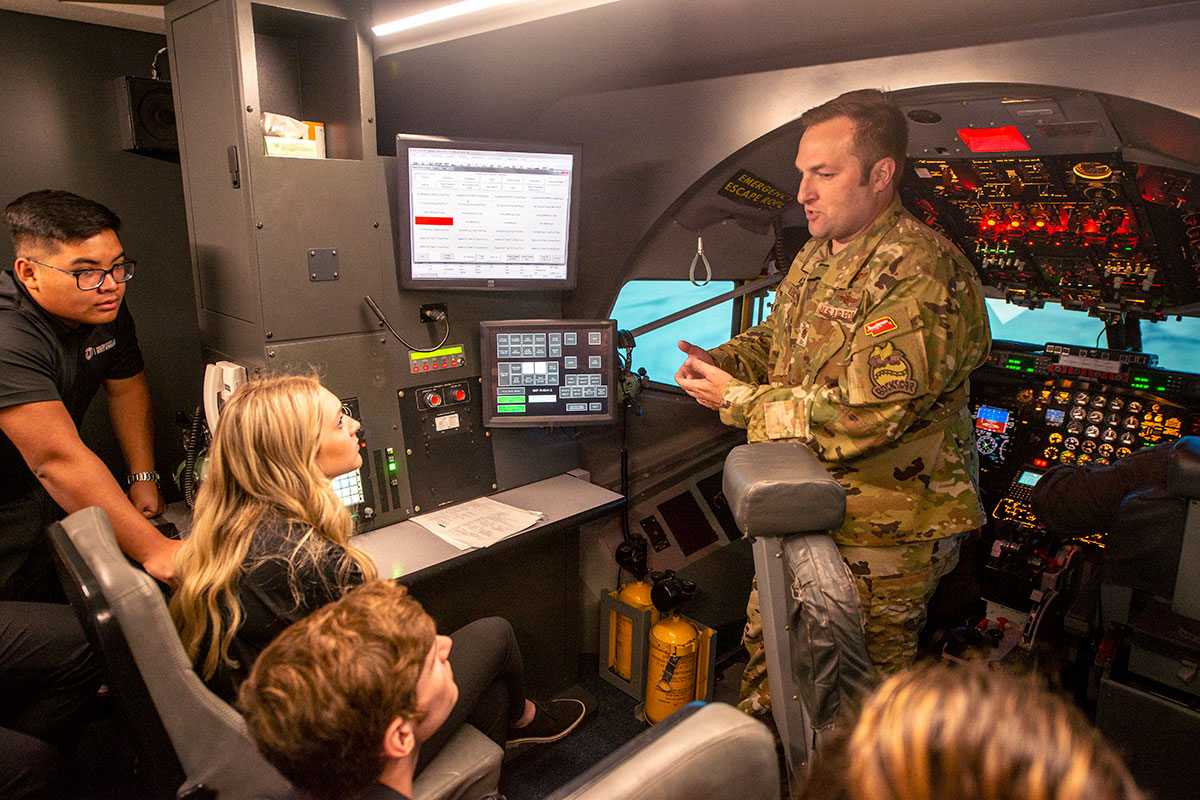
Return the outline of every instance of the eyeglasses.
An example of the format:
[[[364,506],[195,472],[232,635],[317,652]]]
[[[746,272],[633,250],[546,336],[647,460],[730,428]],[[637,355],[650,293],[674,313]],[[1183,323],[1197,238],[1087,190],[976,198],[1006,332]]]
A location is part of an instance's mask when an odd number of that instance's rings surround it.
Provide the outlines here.
[[[66,270],[26,257],[28,261],[74,277],[77,285],[78,289],[86,291],[98,289],[104,282],[107,276],[111,276],[116,283],[123,283],[131,279],[135,273],[136,261],[128,260],[117,263],[107,270],[92,268],[75,271]]]

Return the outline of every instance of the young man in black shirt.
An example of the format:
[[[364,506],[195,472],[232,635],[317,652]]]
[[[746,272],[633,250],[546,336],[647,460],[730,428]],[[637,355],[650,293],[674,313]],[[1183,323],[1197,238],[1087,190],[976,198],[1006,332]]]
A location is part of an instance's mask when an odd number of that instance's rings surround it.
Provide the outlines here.
[[[67,192],[44,190],[25,195],[7,206],[4,217],[12,236],[16,256],[13,270],[0,275],[0,473],[6,477],[0,488],[0,599],[35,600],[54,599],[58,591],[44,529],[58,514],[94,505],[106,510],[122,550],[162,581],[171,579],[178,542],[163,537],[146,519],[164,510],[154,465],[151,403],[133,321],[123,302],[126,281],[133,277],[135,266],[118,239],[119,219],[102,205]],[[99,387],[106,390],[113,426],[129,469],[127,495],[103,463],[81,440],[78,425]]]

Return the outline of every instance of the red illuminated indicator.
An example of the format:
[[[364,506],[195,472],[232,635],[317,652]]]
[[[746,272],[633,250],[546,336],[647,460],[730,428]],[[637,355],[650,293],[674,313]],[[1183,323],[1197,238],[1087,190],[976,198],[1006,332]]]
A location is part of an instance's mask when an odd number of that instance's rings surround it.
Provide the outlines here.
[[[465,391],[460,389],[455,391],[455,400],[461,401],[465,399],[466,395]]]
[[[1038,467],[1043,467],[1043,468],[1048,466],[1048,461],[1045,459],[1034,459],[1034,465]]]
[[[1031,148],[1015,126],[1003,126],[1005,127],[972,129],[966,128],[957,130],[960,137],[971,151],[977,153],[986,152],[1027,151]]]
[[[430,225],[451,226],[455,223],[453,217],[418,216],[414,217],[414,224],[419,225]]]

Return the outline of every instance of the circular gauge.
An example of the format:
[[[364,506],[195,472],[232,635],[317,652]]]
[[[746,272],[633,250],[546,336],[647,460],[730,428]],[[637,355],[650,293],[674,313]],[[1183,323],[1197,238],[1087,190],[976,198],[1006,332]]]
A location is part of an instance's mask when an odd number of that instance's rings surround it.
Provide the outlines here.
[[[1085,453],[1080,453],[1077,457],[1077,462],[1080,466],[1091,462],[1092,458],[1089,454]]]
[[[976,449],[981,455],[990,456],[994,455],[998,447],[996,440],[993,436],[984,434],[977,438],[976,445]]]
[[[1131,446],[1136,443],[1136,438],[1134,434],[1130,432],[1125,432],[1120,435],[1120,440],[1121,444]]]
[[[1164,419],[1163,414],[1155,414],[1153,421],[1158,424],[1163,423]]]
[[[1092,462],[1098,465],[1107,465],[1111,463],[1110,458],[1104,457],[1098,457]]]
[[[1094,425],[1089,425],[1084,432],[1084,436],[1090,439],[1094,439],[1100,435],[1100,430],[1098,426]]]
[[[1130,430],[1135,430],[1140,427],[1140,422],[1137,416],[1130,416],[1125,419],[1123,426]]]
[[[1150,411],[1157,414],[1161,411],[1161,405],[1158,403],[1153,403],[1150,407]]]
[[[1062,390],[1055,392],[1054,401],[1056,404],[1065,405],[1070,401],[1071,396],[1069,392]]]
[[[1075,453],[1068,451],[1063,451],[1059,457],[1060,462],[1066,464],[1073,464],[1075,461]]]
[[[1087,419],[1090,423],[1097,424],[1103,422],[1104,418],[1103,412],[1098,410],[1093,410],[1087,414]]]
[[[1110,457],[1114,454],[1115,450],[1114,446],[1106,442],[1100,445],[1097,451],[1100,456],[1106,458]]]
[[[1128,411],[1132,414],[1137,414],[1141,412],[1143,408],[1143,406],[1141,402],[1135,400],[1130,403],[1128,407]]]
[[[1096,408],[1103,408],[1107,404],[1107,400],[1106,396],[1101,394],[1097,394],[1092,398],[1091,405]]]
[[[1048,460],[1054,460],[1058,457],[1060,450],[1058,447],[1052,446],[1045,448],[1043,455]]]
[[[1116,440],[1118,435],[1116,430],[1113,428],[1107,428],[1102,432],[1101,437],[1104,441],[1109,442]]]
[[[1132,454],[1132,450],[1127,447],[1118,448],[1115,455],[1119,459],[1127,457]]]
[[[1086,180],[1103,180],[1111,177],[1113,172],[1111,167],[1101,162],[1087,161],[1077,163],[1072,169],[1075,175]]]
[[[1120,415],[1116,413],[1109,413],[1105,418],[1105,422],[1107,425],[1115,427],[1120,423],[1121,419]]]
[[[1080,392],[1075,395],[1074,400],[1075,404],[1080,405],[1086,405],[1090,398],[1089,394],[1085,392]]]
[[[1052,445],[1060,444],[1063,440],[1062,434],[1056,432],[1050,434],[1047,439],[1048,443]]]
[[[1072,436],[1067,438],[1064,442],[1063,445],[1066,450],[1074,451],[1078,449],[1080,442],[1078,438]]]
[[[1077,420],[1070,422],[1067,428],[1068,433],[1075,434],[1083,433],[1082,432],[1084,428],[1084,422]]]
[[[1083,453],[1095,453],[1097,449],[1097,442],[1090,440],[1086,440],[1081,443],[1081,449]]]
[[[1124,399],[1118,396],[1118,397],[1113,397],[1109,404],[1109,408],[1115,411],[1121,410],[1124,406]]]
[[[1070,409],[1069,416],[1073,419],[1080,420],[1084,419],[1087,413],[1083,407],[1075,406]]]

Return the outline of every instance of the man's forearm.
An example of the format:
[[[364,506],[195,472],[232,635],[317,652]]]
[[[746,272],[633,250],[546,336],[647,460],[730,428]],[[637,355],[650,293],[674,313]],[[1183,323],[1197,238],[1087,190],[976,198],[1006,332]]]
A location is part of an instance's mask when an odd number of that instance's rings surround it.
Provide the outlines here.
[[[88,451],[70,460],[53,460],[42,465],[35,473],[46,490],[59,506],[69,513],[90,506],[98,506],[106,512],[111,522],[118,545],[125,554],[140,562],[144,562],[160,549],[170,543],[131,504],[105,465],[96,455]]]

